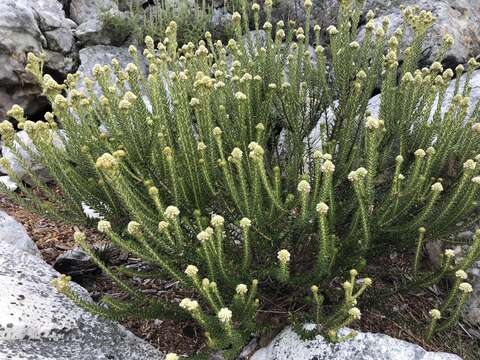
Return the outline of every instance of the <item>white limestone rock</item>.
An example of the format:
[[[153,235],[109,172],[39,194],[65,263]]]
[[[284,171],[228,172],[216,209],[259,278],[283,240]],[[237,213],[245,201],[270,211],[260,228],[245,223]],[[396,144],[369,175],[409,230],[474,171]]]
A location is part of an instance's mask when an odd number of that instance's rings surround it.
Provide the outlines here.
[[[476,105],[480,100],[480,70],[473,71],[472,77],[470,81],[470,86],[472,86],[472,90],[469,97],[470,101],[470,106],[468,116],[472,115]],[[451,103],[454,96],[455,86],[455,78],[449,84],[444,100],[442,104],[441,110],[442,116],[447,111]],[[378,117],[380,112],[381,96],[380,94],[371,98],[369,102],[368,107],[374,117]],[[465,85],[466,75],[463,75],[460,82],[460,89],[463,89],[464,83]],[[432,107],[431,119],[432,118],[437,106],[438,98]]]
[[[472,285],[473,291],[468,297],[465,306],[462,316],[463,320],[475,326],[478,330],[474,330],[474,331],[480,339],[480,328],[479,330],[480,322],[480,259],[473,264],[471,268],[467,270],[468,278],[466,281]],[[455,261],[457,263],[461,263],[464,257],[468,254],[470,246],[468,245],[464,245],[462,246],[456,246],[454,250],[456,254]],[[472,237],[473,239],[473,232]]]
[[[77,39],[81,47],[100,45],[121,45],[129,38],[130,34],[127,32],[123,33],[112,31],[111,29],[104,25],[102,18],[94,17],[79,25],[74,32]],[[114,16],[127,22],[127,14],[114,9],[110,9],[109,11],[105,12],[105,16]]]
[[[14,218],[2,211],[0,211],[0,244],[3,243],[7,244],[27,253],[34,256],[40,256],[40,253],[35,243],[29,236],[23,226],[17,222]]]
[[[15,143],[15,147],[18,151],[22,159],[20,159],[6,146],[2,144],[1,149],[3,157],[8,160],[14,174],[18,177],[28,182],[29,182],[28,171],[29,170],[38,176],[40,180],[47,182],[51,180],[51,178],[46,170],[39,160],[38,157],[38,152],[27,132],[23,130],[16,133]],[[63,148],[65,140],[64,133],[61,129],[59,132],[53,133],[53,144],[58,148]],[[0,171],[6,174],[6,170],[0,166]],[[24,148],[21,144],[25,144]]]
[[[436,353],[428,352],[419,346],[381,334],[365,333],[360,333],[353,339],[336,344],[329,343],[322,336],[317,336],[314,340],[308,341],[304,341],[290,328],[286,328],[266,347],[256,352],[251,358],[252,360],[357,360],[462,360],[456,355],[444,353]],[[342,335],[349,334],[349,329],[341,329]]]
[[[116,323],[100,319],[79,308],[53,288],[51,281],[60,275],[40,258],[18,249],[9,243],[0,241],[0,307],[0,359],[65,360],[145,360],[163,360],[163,354]],[[88,300],[88,293],[78,285],[73,284],[74,292]]]
[[[81,79],[86,77],[93,78],[92,72],[93,68],[96,64],[105,65],[110,65],[113,58],[115,58],[119,63],[122,68],[125,68],[127,64],[134,62],[133,61],[129,53],[128,47],[119,47],[103,45],[84,47],[79,53],[80,59],[80,64],[79,71],[82,75]],[[142,98],[148,111],[152,112],[152,106],[147,96],[142,96]],[[95,82],[93,90],[100,96],[103,92],[97,82],[96,84]],[[147,68],[146,63],[142,60],[140,72],[147,73]],[[85,91],[85,87],[83,85],[81,80],[78,87],[80,90]],[[112,81],[115,76],[112,71]],[[105,129],[107,133],[109,129]]]
[[[73,21],[67,19],[60,3],[52,0],[1,0],[0,5],[0,120],[4,118],[6,113],[13,104],[17,103],[26,108],[27,115],[45,107],[45,101],[38,98],[41,92],[32,76],[25,69],[27,53],[32,52],[39,53],[43,51],[46,55],[45,70],[52,70],[60,77],[65,76],[75,68],[75,50],[73,34],[73,29],[76,25]]]
[[[100,19],[102,12],[107,11],[111,9],[118,10],[117,3],[113,0],[71,0],[70,5],[70,16],[72,20],[79,25],[92,19]]]
[[[0,176],[0,182],[10,191],[15,191],[18,187],[16,183],[12,181],[12,179],[8,176]]]

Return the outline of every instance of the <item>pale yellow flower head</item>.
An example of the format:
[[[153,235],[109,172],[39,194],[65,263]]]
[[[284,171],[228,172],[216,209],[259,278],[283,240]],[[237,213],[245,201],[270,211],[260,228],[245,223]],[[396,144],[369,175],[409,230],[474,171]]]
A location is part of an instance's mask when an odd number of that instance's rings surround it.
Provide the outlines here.
[[[111,231],[111,225],[109,221],[104,220],[100,220],[97,225],[97,228],[99,232],[103,233],[107,233]]]
[[[240,295],[244,295],[248,292],[248,288],[247,285],[243,284],[238,284],[240,285],[237,285],[236,289],[236,293]]]
[[[473,292],[473,288],[472,288],[471,284],[467,283],[468,282],[464,282],[459,285],[459,290],[465,293],[469,293]]]
[[[285,264],[289,262],[291,257],[290,253],[285,249],[281,249],[277,254],[277,259],[281,262],[279,263]]]
[[[354,319],[360,319],[361,317],[361,311],[356,307],[352,307],[348,312],[349,315]]]
[[[169,219],[170,220],[175,220],[178,216],[180,213],[179,209],[175,206],[168,206],[165,211],[164,214],[165,218]]]
[[[185,274],[189,277],[194,277],[196,276],[198,272],[198,268],[196,266],[192,265],[188,265],[185,271]]]
[[[230,322],[232,318],[232,311],[227,308],[223,308],[218,312],[217,316],[220,321],[225,324]]]
[[[307,194],[311,191],[311,187],[307,180],[303,180],[301,181],[300,181],[297,187],[297,189],[300,193],[304,193]]]
[[[320,202],[320,203],[316,205],[316,210],[320,215],[324,215],[328,213],[329,208],[327,204],[323,202]]]
[[[437,320],[439,320],[441,317],[441,312],[437,309],[431,309],[429,313],[432,319]]]

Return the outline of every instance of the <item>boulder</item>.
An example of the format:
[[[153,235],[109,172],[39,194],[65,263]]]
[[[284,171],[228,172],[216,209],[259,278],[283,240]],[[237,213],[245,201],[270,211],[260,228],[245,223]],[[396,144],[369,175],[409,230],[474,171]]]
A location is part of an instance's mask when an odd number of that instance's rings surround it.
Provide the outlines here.
[[[4,243],[14,247],[22,251],[34,256],[39,256],[40,254],[39,250],[34,242],[29,236],[23,226],[17,222],[14,218],[2,211],[0,211],[0,243]]]
[[[451,49],[447,52],[445,60],[445,65],[453,68],[457,65],[466,63],[471,58],[480,54],[480,28],[478,24],[480,21],[480,3],[476,0],[394,0],[387,1],[378,0],[366,0],[366,10],[372,9],[376,11],[377,18],[376,22],[381,23],[383,17],[388,17],[391,24],[387,36],[392,35],[396,28],[403,25],[403,19],[399,8],[400,5],[409,6],[417,5],[420,9],[431,11],[436,18],[434,25],[429,31],[424,43],[421,64],[425,65],[433,62],[439,49],[442,47],[444,34],[451,34],[454,39],[454,43]],[[410,45],[413,38],[413,32],[409,28],[405,34],[402,46],[405,48]]]
[[[0,241],[0,286],[2,290],[0,297],[0,354],[2,359],[67,360],[139,360],[147,359],[158,360],[163,359],[163,354],[116,323],[100,319],[80,308],[53,288],[51,281],[60,275],[41,259],[6,242]],[[73,291],[89,302],[89,294],[78,285],[73,284]]]
[[[53,265],[53,268],[59,272],[66,275],[71,276],[73,280],[77,282],[81,282],[85,277],[93,277],[101,273],[101,271],[98,267],[93,261],[90,256],[81,249],[75,248],[76,249],[69,250],[58,256]]]
[[[120,47],[99,45],[84,48],[80,52],[80,65],[79,70],[82,74],[82,78],[87,77],[92,78],[92,69],[96,64],[105,65],[105,64],[109,65],[114,58],[118,60],[119,64],[124,68],[129,63],[133,62],[128,50],[128,47]],[[151,104],[147,96],[143,96],[143,100],[148,110],[151,111]],[[142,67],[141,71],[145,74],[147,73],[147,66],[141,55],[139,60],[142,61]],[[97,82],[94,85],[94,91],[100,96],[102,92]],[[79,83],[79,90],[85,90],[83,84]],[[109,132],[102,126],[100,127],[106,130],[101,132]],[[112,79],[114,76],[113,71],[112,73]]]
[[[5,186],[7,190],[11,191],[15,191],[18,187],[16,183],[12,181],[12,179],[8,176],[0,176],[0,182]]]
[[[476,326],[480,326],[480,260],[475,262],[471,268],[467,271],[468,275],[468,282],[473,286],[473,291],[468,298],[464,311],[462,315],[464,321]],[[469,245],[462,246],[458,246],[454,249],[456,254],[455,261],[458,263],[460,263],[462,259],[468,252]],[[478,330],[477,332],[480,337],[480,333]],[[473,233],[472,236],[473,239]]]
[[[19,160],[13,151],[9,148],[2,144],[1,148],[3,157],[8,160],[14,174],[21,179],[30,182],[28,176],[28,172],[31,171],[37,175],[39,179],[45,182],[50,181],[51,178],[45,168],[38,159],[38,153],[31,139],[26,131],[23,130],[16,133],[15,146],[21,157]],[[64,146],[62,135],[63,132],[53,134],[53,143],[58,149]],[[0,166],[0,172],[6,173],[5,169]]]
[[[480,70],[473,71],[472,77],[470,81],[470,86],[473,87],[469,97],[470,99],[470,106],[468,116],[472,115],[475,109],[475,106],[479,103],[480,99]],[[442,106],[441,111],[443,116],[448,109],[454,96],[455,88],[455,79],[450,81]],[[378,117],[380,111],[381,95],[379,94],[370,99],[368,107],[371,112],[373,116]],[[463,75],[459,85],[462,90],[466,80],[466,75]],[[436,103],[433,104],[431,116],[432,118],[436,108]]]
[[[105,65],[105,64],[110,65],[113,58],[117,59],[122,67],[125,67],[127,64],[133,62],[129,54],[128,47],[120,47],[101,45],[84,47],[79,53],[80,65],[78,70],[83,74],[81,75],[92,78],[93,77],[92,72],[93,68],[96,64]],[[97,90],[99,91],[97,83],[95,85]]]
[[[104,25],[102,18],[94,17],[80,24],[75,31],[75,35],[80,46],[84,47],[98,45],[121,45],[127,40],[130,35],[129,33],[121,33],[118,31],[113,31]],[[124,13],[114,9],[111,9],[105,13],[105,16],[117,17],[119,21],[127,21],[127,15]]]
[[[1,0],[0,5],[0,119],[4,119],[6,111],[15,103],[24,107],[28,115],[45,108],[47,102],[37,99],[40,92],[33,78],[25,69],[27,52],[33,52],[37,53],[46,52],[45,70],[52,73],[59,81],[76,67],[73,30],[76,25],[71,20],[67,19],[60,3],[56,1],[46,0]]]
[[[438,353],[428,352],[419,346],[381,334],[365,333],[360,333],[352,339],[336,344],[329,343],[323,337],[319,335],[313,340],[307,341],[301,340],[299,336],[290,328],[286,328],[266,347],[257,351],[250,359],[253,360],[294,360],[298,359],[309,360],[363,360],[365,359],[374,360],[462,360],[456,355],[445,353]],[[341,330],[342,336],[347,334],[352,330],[346,329]]]
[[[92,19],[100,19],[102,12],[107,11],[111,9],[118,10],[117,2],[113,0],[70,0],[70,18],[74,21],[79,25]]]
[[[389,34],[392,34],[396,27],[402,25],[403,21],[400,11],[400,5],[409,6],[418,5],[421,10],[431,10],[437,19],[434,25],[430,30],[423,47],[422,63],[429,64],[434,61],[435,55],[442,44],[443,36],[448,32],[454,37],[455,43],[451,50],[447,53],[446,64],[452,67],[467,62],[469,58],[480,54],[480,28],[478,24],[480,20],[480,2],[476,0],[365,0],[364,16],[370,10],[374,10],[380,23],[385,15],[389,17],[391,25]],[[311,19],[320,25],[324,31],[328,26],[337,24],[338,0],[314,0]],[[300,25],[305,22],[304,0],[293,0],[279,3],[273,10],[273,21],[295,19]],[[408,31],[405,37],[404,48],[409,44],[412,38],[412,32]],[[327,36],[324,41],[328,41]]]

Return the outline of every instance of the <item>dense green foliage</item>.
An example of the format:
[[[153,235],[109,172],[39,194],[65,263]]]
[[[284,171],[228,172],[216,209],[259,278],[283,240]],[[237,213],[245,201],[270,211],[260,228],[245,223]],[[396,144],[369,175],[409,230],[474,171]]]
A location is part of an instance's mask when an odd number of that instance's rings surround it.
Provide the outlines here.
[[[357,278],[372,258],[388,251],[415,252],[409,289],[429,286],[448,276],[457,279],[441,312],[433,311],[428,336],[455,323],[471,286],[464,282],[466,269],[480,256],[480,235],[461,264],[454,263],[452,250],[446,250],[440,271],[432,273],[420,266],[424,241],[451,233],[454,224],[472,214],[479,194],[480,106],[469,104],[469,79],[478,62],[469,61],[464,86],[459,80],[464,68],[458,66],[455,95],[446,109],[442,109],[448,83],[455,75],[450,68],[444,71],[440,62],[452,40],[448,35],[437,61],[430,68],[416,69],[422,42],[434,19],[430,13],[410,8],[403,9],[406,26],[414,28],[413,45],[404,51],[399,50],[406,28],[398,29],[387,39],[388,20],[377,26],[369,12],[362,41],[357,43],[357,29],[362,9],[361,1],[342,1],[337,26],[328,27],[329,49],[320,46],[320,29],[307,21],[305,28],[296,28],[294,22],[271,24],[271,2],[265,1],[266,22],[260,31],[260,6],[251,7],[255,32],[249,32],[247,9],[231,16],[236,36],[225,45],[214,41],[210,33],[196,46],[190,43],[178,48],[176,23],[168,24],[165,40],[157,44],[148,36],[143,57],[131,46],[132,63],[123,69],[116,63],[95,66],[92,79],[83,80],[86,92],[78,91],[79,74],[70,75],[63,86],[42,75],[42,59],[30,54],[29,69],[39,80],[54,109],[46,115],[46,123],[26,121],[18,106],[9,112],[30,135],[39,153],[32,155],[46,167],[62,192],[57,194],[30,175],[42,193],[41,197],[11,172],[24,195],[6,193],[25,206],[71,223],[92,223],[81,210],[84,203],[103,216],[97,227],[118,247],[148,263],[147,276],[177,281],[179,291],[190,295],[178,305],[159,297],[150,297],[135,289],[129,278],[142,275],[130,269],[107,267],[89,248],[84,234],[76,233],[76,240],[96,259],[103,270],[131,297],[129,303],[105,297],[103,307],[84,303],[69,290],[66,277],[57,283],[59,289],[95,313],[116,318],[134,315],[155,318],[193,316],[205,330],[206,340],[212,349],[227,349],[226,356],[234,356],[252,333],[263,328],[256,311],[280,306],[295,324],[310,318],[318,325],[315,330],[338,342],[337,329],[361,317],[357,302],[373,280]],[[378,118],[372,117],[368,101],[381,82],[381,102]],[[12,124],[3,122],[0,129],[5,142],[16,152]],[[386,289],[379,300],[402,289]],[[311,1],[304,2],[309,20]],[[94,93],[94,84],[102,90],[102,97]],[[147,63],[148,75],[143,74],[143,60]]]
[[[125,1],[119,1],[119,5],[128,9],[126,12],[118,13],[107,11],[102,14],[103,27],[119,35],[116,37],[111,37],[125,40],[129,35],[136,43],[142,43],[145,36],[150,36],[156,41],[164,39],[164,31],[170,21],[175,20],[180,30],[177,32],[177,41],[181,44],[185,44],[191,41],[196,42],[202,38],[205,32],[213,29],[213,6],[211,1],[208,5],[206,0],[197,1],[185,0],[174,1],[170,0],[159,0],[155,6],[150,6],[145,9],[141,6],[140,2],[127,0]]]

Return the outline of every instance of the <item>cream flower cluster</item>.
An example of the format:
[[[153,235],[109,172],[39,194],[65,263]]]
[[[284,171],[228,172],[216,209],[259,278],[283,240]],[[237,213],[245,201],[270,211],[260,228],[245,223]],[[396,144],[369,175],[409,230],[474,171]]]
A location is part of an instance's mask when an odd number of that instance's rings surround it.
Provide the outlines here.
[[[439,182],[434,183],[431,187],[431,190],[435,192],[439,192],[438,193],[443,191],[444,190],[442,184]]]
[[[180,302],[179,306],[184,309],[191,312],[194,311],[196,311],[199,307],[199,306],[198,302],[189,298],[185,298]]]
[[[242,227],[244,229],[248,229],[251,225],[252,224],[251,220],[245,217],[241,219],[239,225],[240,223],[240,227]]]
[[[222,216],[214,214],[211,219],[211,225],[215,227],[220,227],[224,225],[225,220]]]
[[[277,259],[281,262],[279,263],[285,264],[289,262],[291,257],[290,252],[285,249],[281,249],[277,254]]]
[[[311,189],[311,187],[307,180],[303,180],[301,181],[300,181],[297,187],[297,190],[301,193],[307,194],[310,193]]]
[[[217,315],[218,319],[223,323],[226,324],[230,322],[232,318],[232,311],[227,308],[221,308]]]
[[[254,160],[259,160],[263,159],[264,151],[264,149],[256,142],[252,142],[248,145],[249,151],[250,149],[249,157],[253,159]]]
[[[238,284],[240,285],[237,285],[236,289],[236,293],[240,295],[244,295],[248,292],[248,288],[247,285],[243,284]]]
[[[204,230],[197,234],[197,239],[202,243],[203,243],[209,240],[212,236],[212,234],[213,232],[208,230],[208,228]]]
[[[111,231],[111,223],[108,221],[104,220],[100,220],[97,225],[97,228],[100,233],[107,233]]]
[[[364,178],[368,173],[368,172],[365,168],[361,167],[356,170],[349,173],[348,178],[349,181],[354,182],[358,181]]]
[[[192,277],[192,278],[196,276],[198,272],[198,268],[196,266],[192,265],[188,265],[185,271],[185,273],[188,277]]]
[[[320,202],[320,203],[316,205],[316,210],[320,215],[324,215],[328,213],[329,208],[327,204],[323,202]]]
[[[328,159],[324,161],[321,168],[322,172],[326,173],[330,173],[330,174],[334,172],[335,170],[335,165],[331,162],[332,161]]]
[[[353,319],[357,319],[357,320],[361,318],[361,311],[356,307],[351,307],[353,308],[349,309],[348,313]]]
[[[431,309],[429,313],[432,319],[437,320],[439,320],[441,317],[441,312],[437,309]]]
[[[179,209],[175,206],[168,206],[164,212],[165,219],[166,218],[170,220],[175,220],[178,216],[180,213]]]
[[[105,153],[99,157],[96,161],[96,167],[103,170],[111,170],[115,168],[117,164],[118,160],[111,154],[109,153]]]

